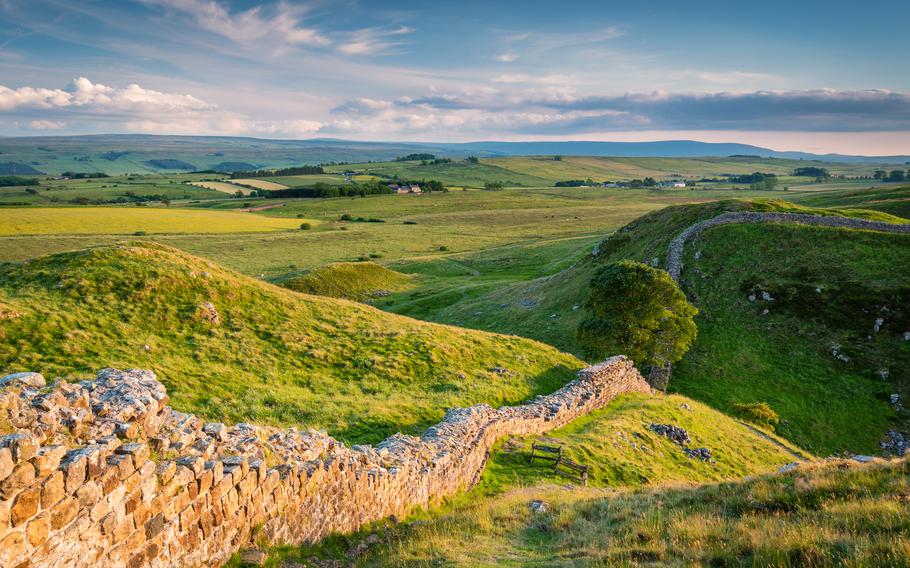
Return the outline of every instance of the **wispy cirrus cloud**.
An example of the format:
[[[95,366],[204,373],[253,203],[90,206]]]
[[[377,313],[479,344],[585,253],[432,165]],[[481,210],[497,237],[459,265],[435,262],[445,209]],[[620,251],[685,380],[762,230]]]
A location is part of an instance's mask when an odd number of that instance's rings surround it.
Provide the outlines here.
[[[207,31],[227,38],[236,43],[246,45],[255,45],[265,39],[276,39],[296,45],[313,46],[326,46],[332,42],[316,28],[303,25],[303,18],[306,13],[306,6],[282,2],[272,5],[260,5],[235,13],[216,0],[140,0],[145,4],[160,7],[190,16],[198,26]]]
[[[414,32],[413,28],[402,26],[391,28],[387,26],[382,26],[358,30],[345,34],[345,38],[337,47],[337,51],[346,55],[386,55],[394,52],[407,43],[403,37]]]

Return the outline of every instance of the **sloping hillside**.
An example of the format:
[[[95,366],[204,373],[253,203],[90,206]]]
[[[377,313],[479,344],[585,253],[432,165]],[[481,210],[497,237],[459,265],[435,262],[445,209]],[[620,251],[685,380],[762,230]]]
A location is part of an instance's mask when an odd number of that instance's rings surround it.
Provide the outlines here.
[[[537,393],[549,393],[568,380],[582,364],[578,359],[535,341],[420,322],[349,301],[300,294],[245,277],[188,254],[158,244],[136,243],[47,256],[30,262],[0,265],[0,342],[0,369],[9,372],[32,369],[53,377],[84,378],[91,370],[107,366],[153,369],[167,385],[175,407],[218,420],[284,423],[325,428],[346,441],[378,441],[397,430],[414,431],[438,420],[447,407],[485,402],[495,405],[519,402]]]
[[[435,517],[382,527],[373,532],[331,539],[319,547],[283,550],[284,555],[293,560],[323,559],[324,565],[334,561],[361,566],[657,566],[906,566],[910,541],[907,530],[910,468],[905,460],[862,465],[842,459],[802,466],[787,473],[696,487],[666,487],[616,491],[538,486],[517,488],[489,499],[467,498]],[[547,504],[543,510],[530,507],[535,502]]]
[[[677,367],[670,388],[732,413],[734,403],[766,402],[782,416],[778,431],[799,445],[820,454],[844,451],[877,452],[888,431],[906,429],[906,419],[891,401],[891,394],[899,394],[898,403],[910,395],[910,341],[903,341],[903,333],[910,330],[906,317],[910,254],[910,236],[840,229],[765,224],[715,227],[688,245],[682,287],[699,308],[699,335],[691,351]],[[597,256],[588,255],[572,267],[554,275],[471,297],[441,309],[432,318],[490,330],[509,330],[580,354],[573,332],[585,315],[583,306],[591,276],[606,261],[629,258],[664,267],[669,241],[687,226],[731,210],[777,211],[846,216],[901,223],[907,221],[881,212],[858,209],[814,209],[779,201],[737,201],[670,207],[638,218],[599,245]],[[775,301],[763,302],[761,291],[769,292]],[[877,318],[884,319],[878,333],[873,332]],[[835,344],[847,361],[832,353]]]

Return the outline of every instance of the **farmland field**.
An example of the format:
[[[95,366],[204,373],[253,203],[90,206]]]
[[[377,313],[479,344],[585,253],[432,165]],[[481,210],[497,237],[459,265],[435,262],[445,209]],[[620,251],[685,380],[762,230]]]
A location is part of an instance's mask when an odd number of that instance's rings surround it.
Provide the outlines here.
[[[231,179],[228,183],[233,184],[245,185],[254,187],[258,189],[269,190],[277,190],[286,189],[289,187],[284,184],[258,179]]]
[[[190,185],[210,189],[228,194],[233,195],[239,192],[245,195],[249,195],[253,191],[247,188],[238,186],[231,183],[216,181],[202,181],[200,182],[191,182]]]
[[[170,209],[96,207],[92,208],[50,208],[0,209],[0,235],[45,235],[130,234],[138,232],[155,233],[229,233],[262,232],[289,230],[299,227],[300,220],[270,218],[256,215],[231,212]]]

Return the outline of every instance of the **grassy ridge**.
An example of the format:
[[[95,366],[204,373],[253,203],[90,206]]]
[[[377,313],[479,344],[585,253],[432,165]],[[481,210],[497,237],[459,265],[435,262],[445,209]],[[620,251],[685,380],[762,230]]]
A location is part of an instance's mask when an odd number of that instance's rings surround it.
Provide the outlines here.
[[[317,547],[283,550],[272,560],[334,559],[360,566],[627,566],[650,565],[675,566],[907,566],[910,553],[910,508],[906,499],[910,491],[910,468],[906,461],[862,465],[834,460],[801,467],[789,473],[697,487],[666,487],[619,491],[585,490],[538,486],[515,489],[488,499],[466,498],[432,518],[398,525],[377,527],[376,532],[334,538]],[[537,514],[528,507],[533,500],[546,500],[551,510]],[[356,555],[357,546],[375,540],[379,542]]]
[[[324,428],[348,441],[378,441],[397,430],[418,431],[441,418],[445,408],[485,402],[494,405],[518,403],[535,394],[551,392],[566,382],[583,363],[575,358],[532,340],[482,333],[416,321],[343,300],[304,295],[235,274],[212,263],[160,245],[137,243],[48,256],[27,263],[0,265],[0,303],[19,316],[0,320],[0,368],[5,371],[34,370],[55,377],[82,378],[104,366],[147,368],[156,371],[167,386],[175,407],[218,420],[297,424]],[[493,367],[505,367],[513,373],[496,374]]]

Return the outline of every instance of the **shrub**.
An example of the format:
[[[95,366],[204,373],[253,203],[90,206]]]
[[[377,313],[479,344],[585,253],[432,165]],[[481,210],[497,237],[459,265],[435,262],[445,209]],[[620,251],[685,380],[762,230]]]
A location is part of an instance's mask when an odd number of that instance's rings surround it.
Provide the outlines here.
[[[311,223],[307,222],[305,222],[300,225],[300,230],[310,230],[312,227]]]
[[[438,247],[438,250],[442,252],[445,252],[450,250],[447,246],[443,245]]]
[[[755,403],[734,403],[733,408],[734,412],[746,420],[753,423],[764,427],[773,432],[780,420],[779,415],[766,402],[757,402]]]
[[[698,310],[687,301],[684,294],[666,272],[634,261],[624,260],[606,265],[594,274],[586,305],[591,315],[581,323],[576,333],[579,343],[591,356],[600,357],[619,354],[627,355],[640,365],[664,365],[678,361],[688,351],[698,332],[693,319]]]
[[[368,222],[373,223],[384,223],[385,221],[385,220],[377,218],[372,218],[368,219]]]
[[[383,257],[383,255],[379,253],[371,253],[370,252],[369,257],[374,259],[378,259]]]
[[[403,221],[403,224],[408,225],[415,225],[418,223],[415,221],[410,220],[407,220]]]
[[[340,216],[340,220],[343,221],[351,221],[354,219],[353,218],[350,214],[346,213],[345,213]]]
[[[145,236],[148,234],[144,231],[137,231],[132,234],[135,236]]]

